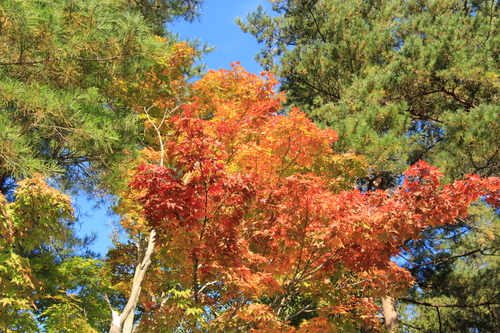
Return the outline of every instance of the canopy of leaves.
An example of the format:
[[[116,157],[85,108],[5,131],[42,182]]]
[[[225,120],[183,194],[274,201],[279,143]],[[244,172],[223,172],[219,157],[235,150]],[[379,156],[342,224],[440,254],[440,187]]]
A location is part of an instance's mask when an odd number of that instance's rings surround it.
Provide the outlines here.
[[[281,106],[283,95],[274,93],[276,82],[271,75],[258,76],[247,72],[235,63],[233,70],[212,71],[193,85],[193,102],[185,106],[182,113],[166,120],[165,132],[157,130],[159,146],[145,152],[143,163],[133,171],[130,191],[124,193],[121,209],[126,228],[154,229],[158,235],[154,273],[146,279],[141,299],[144,309],[139,326],[146,332],[155,327],[164,332],[185,327],[228,332],[246,331],[279,332],[348,331],[355,328],[377,328],[375,298],[390,293],[404,293],[411,280],[409,273],[390,261],[406,240],[416,238],[422,229],[429,225],[445,225],[467,215],[467,207],[482,195],[489,204],[499,206],[500,179],[483,179],[477,176],[442,187],[439,182],[440,172],[421,161],[405,173],[403,185],[391,191],[362,192],[354,189],[356,179],[365,174],[363,158],[350,154],[336,155],[330,147],[337,137],[332,130],[321,130],[295,108],[285,115]],[[124,255],[114,258],[110,263],[123,265]]]
[[[499,224],[498,215],[485,205],[479,204],[470,208],[472,216],[458,224],[441,228],[426,230],[421,239],[410,245],[416,249],[405,256],[407,260],[406,266],[416,278],[416,285],[410,290],[410,296],[403,299],[401,323],[407,332],[418,332],[422,330],[429,332],[462,332],[476,330],[483,332],[497,332],[499,328],[498,323],[498,307],[500,303],[500,291],[497,278],[499,270],[498,257],[498,245]]]
[[[271,16],[259,9],[239,23],[243,30],[252,33],[265,46],[257,58],[277,75],[290,104],[300,106],[315,122],[337,130],[339,139],[334,145],[337,152],[352,152],[364,155],[370,167],[369,174],[361,183],[363,189],[389,188],[400,184],[400,175],[406,167],[424,159],[444,171],[447,182],[463,178],[466,173],[477,173],[485,176],[500,175],[500,111],[498,107],[500,64],[498,60],[499,48],[500,7],[498,1],[468,1],[462,0],[426,1],[371,1],[272,0],[277,16]],[[489,228],[497,218],[485,211],[475,211],[478,216],[466,223],[454,227],[427,231],[422,236],[425,241],[408,244],[415,250],[406,257],[416,261],[408,267],[417,267],[427,262],[437,264],[421,266],[425,274],[416,268],[411,271],[420,283],[412,297],[421,304],[410,303],[414,313],[406,318],[417,318],[425,303],[450,306],[447,319],[441,306],[441,328],[438,324],[436,307],[430,307],[431,316],[422,314],[423,320],[413,323],[425,331],[468,331],[473,328],[482,331],[497,331],[493,312],[486,308],[499,302],[493,298],[489,299],[492,303],[477,311],[477,304],[486,302],[485,297],[478,301],[471,298],[477,295],[497,295],[496,289],[488,286],[499,284],[498,279],[490,280],[489,276],[499,276],[493,253],[498,251],[496,228]],[[474,275],[457,259],[470,252],[470,260],[484,271]],[[429,293],[426,286],[441,279],[441,283]],[[492,230],[494,236],[485,238],[479,230]],[[448,236],[455,241],[446,241]]]
[[[0,198],[0,229],[1,233],[0,244],[1,251],[0,257],[0,331],[5,332],[39,332],[39,325],[43,324],[48,332],[95,332],[93,328],[104,328],[109,325],[107,316],[103,310],[108,308],[100,293],[108,293],[112,290],[104,278],[106,271],[102,262],[90,258],[84,254],[80,257],[75,255],[79,247],[83,245],[81,240],[75,238],[71,225],[74,218],[69,198],[50,187],[40,178],[32,178],[19,182],[14,194],[16,199],[9,203],[2,194]]]
[[[117,82],[140,83],[145,73],[160,65],[162,56],[168,53],[174,38],[166,39],[156,38],[154,34],[159,26],[180,16],[193,17],[197,12],[199,1],[158,1],[154,3],[128,0],[70,1],[16,1],[6,0],[0,6],[0,108],[0,186],[4,194],[12,190],[14,182],[37,173],[54,176],[54,172],[70,186],[91,189],[101,184],[100,178],[125,156],[122,151],[134,148],[138,142],[138,126],[133,109],[119,101],[112,88]]]
[[[190,71],[193,58],[201,53],[175,39],[166,29],[165,24],[179,18],[194,19],[199,11],[200,0],[175,0],[147,1],[121,0],[21,1],[0,1],[0,124],[0,222],[0,332],[85,332],[108,331],[111,313],[106,298],[119,307],[123,302],[110,287],[107,266],[93,254],[86,251],[90,239],[78,239],[74,233],[74,220],[69,198],[49,186],[42,179],[61,189],[85,190],[89,195],[98,195],[100,190],[111,193],[116,189],[117,177],[123,170],[123,162],[141,143],[143,137],[133,92],[140,83],[151,82],[150,91],[166,99],[170,88],[176,86],[175,95],[178,99],[186,91],[174,82]]]
[[[497,1],[464,1],[460,0],[428,1],[377,0],[363,1],[355,0],[341,1],[305,0],[282,1],[274,0],[273,5],[279,16],[272,17],[260,10],[248,15],[246,23],[239,21],[244,30],[253,34],[265,45],[258,57],[261,63],[271,69],[281,81],[281,89],[287,92],[288,103],[300,106],[313,119],[338,131],[339,139],[335,146],[337,151],[364,154],[373,169],[373,177],[385,175],[386,187],[395,182],[387,173],[397,174],[421,158],[441,168],[448,178],[459,178],[468,173],[479,173],[486,176],[500,173],[500,146],[498,108],[499,80],[499,6]]]

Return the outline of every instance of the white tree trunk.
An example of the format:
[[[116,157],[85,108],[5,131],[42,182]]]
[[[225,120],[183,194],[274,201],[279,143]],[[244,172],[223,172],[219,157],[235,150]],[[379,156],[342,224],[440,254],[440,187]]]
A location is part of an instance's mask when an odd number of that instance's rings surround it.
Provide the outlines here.
[[[134,321],[134,313],[137,306],[143,280],[146,272],[151,262],[151,256],[154,249],[156,232],[152,230],[149,236],[147,247],[141,262],[136,268],[133,279],[132,289],[126,305],[121,314],[113,310],[112,311],[112,321],[109,333],[132,333]]]

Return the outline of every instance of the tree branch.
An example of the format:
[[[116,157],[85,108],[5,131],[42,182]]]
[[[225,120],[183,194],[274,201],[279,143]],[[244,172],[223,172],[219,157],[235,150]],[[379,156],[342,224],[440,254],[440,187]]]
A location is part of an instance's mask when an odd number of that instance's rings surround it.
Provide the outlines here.
[[[405,322],[402,322],[402,325],[412,328],[425,333],[431,333],[431,332],[424,329],[410,324]]]
[[[312,309],[314,310],[309,310],[309,308],[314,304],[311,302],[305,306],[297,312],[291,315],[287,316],[284,320],[286,322],[290,320],[290,319],[295,317],[299,315],[304,312],[312,312],[316,310]]]
[[[432,307],[439,308],[437,307],[444,308],[472,308],[491,305],[500,305],[500,302],[492,302],[492,300],[500,295],[500,292],[499,292],[489,299],[487,301],[479,303],[473,304],[435,304],[427,302],[417,301],[410,298],[402,298],[400,299],[401,301],[413,304]]]
[[[408,269],[409,271],[413,271],[424,266],[429,265],[433,265],[459,258],[469,256],[478,252],[481,252],[487,249],[477,249],[463,254],[452,256],[445,258],[434,260],[427,262],[423,263]]]
[[[113,56],[92,58],[78,57],[75,56],[64,58],[46,58],[46,59],[23,61],[24,60],[12,61],[0,62],[0,66],[30,65],[42,63],[47,63],[56,61],[60,61],[65,59],[74,60],[80,60],[85,61],[98,62],[114,60],[126,57],[126,56],[121,54],[117,54]]]

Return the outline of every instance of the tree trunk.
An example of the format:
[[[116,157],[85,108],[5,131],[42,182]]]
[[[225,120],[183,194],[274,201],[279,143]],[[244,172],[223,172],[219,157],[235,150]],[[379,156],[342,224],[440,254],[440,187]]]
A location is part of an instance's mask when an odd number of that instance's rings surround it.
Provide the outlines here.
[[[130,311],[123,324],[123,326],[122,333],[131,333],[133,332],[134,322],[134,312],[136,312],[132,310],[133,311]],[[135,299],[133,302],[134,306],[134,310],[135,310],[136,307],[138,302],[140,290],[141,289],[139,286],[139,291],[136,295]]]
[[[396,332],[398,328],[398,316],[395,305],[395,299],[389,296],[386,296],[381,299],[382,303],[382,307],[383,313],[385,320],[385,326],[388,332]]]
[[[112,320],[109,333],[132,333],[134,313],[137,306],[142,283],[146,272],[151,262],[151,257],[154,249],[156,232],[152,230],[149,236],[147,247],[141,262],[136,268],[133,279],[132,289],[126,305],[121,314],[113,310],[112,311]]]

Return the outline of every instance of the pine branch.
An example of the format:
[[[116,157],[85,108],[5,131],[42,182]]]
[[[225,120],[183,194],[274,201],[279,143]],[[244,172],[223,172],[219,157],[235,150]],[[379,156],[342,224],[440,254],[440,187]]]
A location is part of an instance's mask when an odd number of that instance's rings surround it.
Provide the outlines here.
[[[427,302],[417,301],[410,298],[402,298],[398,300],[408,303],[425,306],[437,308],[475,308],[484,306],[495,305],[500,305],[500,302],[493,302],[494,299],[500,295],[500,292],[499,292],[489,299],[487,301],[479,303],[471,304],[436,304]]]
[[[445,262],[449,260],[451,260],[459,258],[466,257],[479,252],[480,253],[488,249],[478,249],[458,255],[452,256],[445,258],[434,260],[417,265],[411,268],[409,268],[409,271],[413,271],[424,266],[430,265],[434,265]]]
[[[0,66],[29,65],[37,64],[42,63],[47,63],[65,60],[65,59],[72,60],[78,60],[95,62],[99,62],[115,60],[120,59],[127,57],[126,55],[121,54],[117,54],[113,56],[92,58],[78,57],[74,56],[65,58],[50,58],[38,60],[20,61],[0,62]]]

